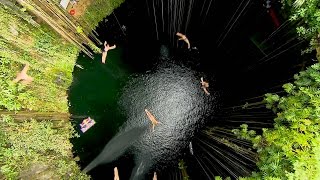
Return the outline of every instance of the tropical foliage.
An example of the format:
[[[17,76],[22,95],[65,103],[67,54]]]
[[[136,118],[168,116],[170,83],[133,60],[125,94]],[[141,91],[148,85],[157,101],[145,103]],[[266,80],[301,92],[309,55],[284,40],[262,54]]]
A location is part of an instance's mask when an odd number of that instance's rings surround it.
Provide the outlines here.
[[[0,110],[4,112],[24,110],[24,112],[33,111],[64,112],[68,112],[67,97],[66,90],[70,86],[74,64],[79,51],[76,47],[63,39],[46,25],[39,24],[33,20],[33,18],[13,4],[7,4],[7,6],[0,5]],[[8,117],[1,117],[0,126],[0,141],[1,145],[0,150],[1,174],[7,179],[37,179],[34,177],[41,177],[47,179],[70,179],[69,176],[76,177],[73,179],[87,179],[88,177],[80,173],[79,168],[72,157],[71,145],[69,141],[73,132],[71,125],[67,122],[61,125],[54,123],[48,121],[42,122],[37,122],[33,120],[28,120],[21,123],[14,122],[12,118]],[[27,86],[20,83],[13,83],[16,73],[21,71],[25,63],[30,63],[30,69],[27,73],[34,78],[33,82]]]
[[[310,42],[312,48],[308,50],[310,50],[315,48],[320,45],[319,44],[320,22],[320,11],[319,7],[320,1],[318,0],[282,0],[283,5],[285,9],[289,10],[291,15],[290,20],[292,21],[296,21],[298,22],[298,26],[296,28],[298,35],[303,38],[308,40],[312,40]]]
[[[91,29],[95,29],[95,28],[101,20],[109,15],[113,12],[113,10],[120,6],[125,0],[112,0],[108,1],[102,0],[92,0],[86,10],[84,14],[81,18],[79,19],[85,21],[90,27]]]
[[[262,135],[258,135],[254,130],[248,130],[248,125],[242,125],[240,129],[233,130],[236,135],[243,139],[251,141],[259,156],[259,160],[257,164],[259,171],[253,173],[252,177],[244,178],[245,179],[284,179],[297,180],[302,179],[315,180],[320,179],[320,128],[319,124],[320,118],[320,63],[313,65],[306,70],[294,76],[295,82],[282,85],[287,95],[281,96],[274,94],[266,94],[265,101],[268,108],[273,110],[278,115],[274,120],[274,129],[263,129]]]
[[[72,145],[69,141],[73,133],[71,124],[68,122],[64,122],[62,126],[58,126],[49,121],[44,121],[38,122],[32,119],[19,123],[14,122],[13,119],[8,116],[2,116],[0,126],[0,152],[1,172],[5,177],[7,179],[56,179],[89,179],[89,177],[81,172],[75,161],[73,160],[71,151]]]
[[[15,110],[25,109],[29,110],[44,111],[67,112],[68,108],[66,101],[66,91],[71,82],[72,76],[72,72],[78,51],[74,46],[60,38],[60,36],[44,25],[38,27],[31,25],[0,5],[0,66],[1,77],[0,82],[0,109]],[[21,71],[25,63],[30,63],[30,69],[27,73],[35,79],[30,85],[26,86],[20,84],[11,83],[15,77],[17,72]]]

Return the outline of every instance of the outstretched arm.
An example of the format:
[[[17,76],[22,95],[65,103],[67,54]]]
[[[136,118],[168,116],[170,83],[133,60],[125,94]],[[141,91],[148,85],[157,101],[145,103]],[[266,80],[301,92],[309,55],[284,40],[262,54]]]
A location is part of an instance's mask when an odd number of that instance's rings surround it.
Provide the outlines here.
[[[20,73],[19,73],[15,79],[12,81],[15,83],[19,82],[21,80]]]
[[[185,35],[179,32],[178,32],[175,34],[181,38],[183,38]]]
[[[22,71],[18,73],[17,76],[13,81],[15,83],[19,82],[21,80],[26,80],[27,82],[26,84],[30,83],[33,79],[33,78],[28,76],[27,73],[27,72],[29,68],[29,63],[26,63],[26,64],[22,70],[20,70]]]
[[[211,95],[210,94],[206,88],[204,87],[202,87],[204,91],[207,95]]]
[[[109,50],[115,49],[116,47],[116,45],[112,45],[114,46],[109,46],[108,49]]]
[[[187,43],[188,48],[189,50],[191,46],[189,40],[187,38],[183,40]]]
[[[27,72],[29,68],[29,63],[26,63],[26,64],[21,72],[23,74],[27,74]]]
[[[189,50],[191,46],[189,41],[187,37],[183,34],[179,32],[178,32],[175,34],[179,37],[181,37],[177,40],[182,40],[186,42],[188,46],[188,48]]]

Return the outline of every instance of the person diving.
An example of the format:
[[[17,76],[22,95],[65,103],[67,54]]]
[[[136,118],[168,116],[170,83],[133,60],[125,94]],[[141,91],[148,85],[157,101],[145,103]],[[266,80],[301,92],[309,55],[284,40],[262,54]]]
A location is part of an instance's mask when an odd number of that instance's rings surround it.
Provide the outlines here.
[[[187,37],[185,37],[187,36],[179,32],[176,33],[176,35],[180,38],[177,40],[183,40],[186,44],[187,42],[187,46],[189,50],[191,46],[189,41]]]
[[[104,48],[102,52],[102,62],[104,65],[107,57],[107,55],[108,51],[116,48],[116,45],[110,46],[105,40],[104,44]]]
[[[27,72],[29,68],[29,63],[26,63],[26,64],[22,70],[21,72],[17,73],[17,75],[15,79],[12,81],[15,83],[19,82],[20,80],[22,84],[26,85],[32,82],[33,81],[33,77],[29,76],[27,73]]]
[[[152,124],[152,132],[154,132],[154,129],[156,125],[161,124],[161,122],[157,121],[155,117],[146,109],[145,108],[145,112]]]
[[[203,80],[203,77],[201,77],[201,82],[200,82],[202,86],[201,87],[207,95],[211,95],[210,94],[207,89],[209,87],[209,83]]]

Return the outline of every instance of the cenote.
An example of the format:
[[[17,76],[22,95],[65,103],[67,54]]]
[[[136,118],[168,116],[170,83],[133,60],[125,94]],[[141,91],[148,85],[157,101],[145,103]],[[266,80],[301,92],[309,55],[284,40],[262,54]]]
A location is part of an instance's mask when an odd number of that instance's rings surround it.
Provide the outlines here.
[[[87,173],[94,179],[113,179],[113,167],[118,167],[120,179],[151,179],[155,171],[160,179],[183,179],[181,160],[185,163],[188,174],[191,179],[212,179],[216,176],[235,178],[248,175],[255,169],[255,160],[251,154],[238,152],[222,143],[211,138],[212,134],[221,138],[233,137],[227,130],[233,129],[244,123],[250,124],[251,129],[259,130],[264,127],[272,127],[273,114],[258,103],[266,92],[277,92],[281,90],[281,85],[286,82],[305,65],[299,50],[307,44],[297,38],[293,27],[280,12],[280,4],[273,2],[273,9],[277,14],[272,17],[261,1],[239,1],[205,0],[199,1],[157,0],[149,1],[127,0],[123,4],[101,22],[96,30],[99,40],[118,45],[115,50],[109,51],[106,64],[101,64],[101,54],[97,54],[92,59],[83,54],[79,55],[73,74],[73,82],[69,90],[69,102],[73,125],[80,136],[72,140],[75,155],[80,157],[80,164],[83,169],[94,160],[109,142],[105,157]],[[97,123],[85,133],[81,133],[79,125],[83,119],[90,116]],[[146,115],[144,109],[149,109],[161,123],[151,132],[151,124]],[[175,35],[176,32],[186,33],[191,43],[190,51]],[[201,88],[200,81],[201,76],[210,83],[210,96],[206,95]],[[232,142],[247,147],[250,146],[240,140]],[[190,152],[190,141],[194,152]],[[242,108],[245,103],[247,108]],[[255,114],[255,119],[250,118]]]

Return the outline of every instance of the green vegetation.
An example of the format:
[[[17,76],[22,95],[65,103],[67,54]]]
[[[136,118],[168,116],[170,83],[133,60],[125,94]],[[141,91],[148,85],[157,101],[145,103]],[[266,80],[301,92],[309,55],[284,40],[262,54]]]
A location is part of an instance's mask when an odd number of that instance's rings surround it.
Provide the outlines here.
[[[180,159],[178,164],[178,168],[180,169],[183,179],[184,180],[189,180],[190,179],[187,173],[187,165],[186,167],[185,163],[183,159]]]
[[[90,27],[91,29],[95,29],[95,28],[101,20],[112,13],[114,9],[115,9],[121,5],[125,0],[114,0],[110,1],[100,0],[90,0],[90,4],[85,11],[84,15],[81,17],[80,18],[80,19],[85,21]]]
[[[311,51],[319,46],[320,21],[320,11],[319,7],[320,1],[318,0],[282,0],[283,6],[286,9],[290,12],[290,20],[293,21],[297,21],[298,23],[297,27],[296,29],[299,36],[310,41],[311,48],[308,49],[307,52]]]
[[[54,32],[46,26],[35,27],[25,22],[25,21],[3,7],[0,7],[0,32],[1,36],[0,43],[0,70],[1,74],[0,85],[0,109],[15,110],[25,109],[26,110],[63,112],[67,112],[68,108],[66,100],[66,91],[71,82],[74,64],[78,54],[78,50],[72,45],[61,38]],[[12,81],[15,77],[17,72],[21,71],[25,63],[30,63],[30,69],[27,73],[35,79],[29,86],[13,83]]]
[[[39,178],[52,179],[74,179],[78,180],[85,179],[89,179],[89,177],[81,172],[75,161],[72,158],[72,152],[71,154],[72,144],[68,141],[72,136],[73,132],[71,124],[68,122],[53,123],[49,121],[36,122],[35,120],[29,120],[19,123],[14,122],[13,119],[8,116],[2,116],[0,126],[0,151],[1,170],[2,173],[6,179],[16,179],[20,178],[25,179],[35,179]]]
[[[315,180],[320,179],[320,129],[319,125],[320,115],[320,63],[314,65],[294,76],[294,83],[288,83],[283,85],[283,89],[288,95],[282,96],[275,94],[266,94],[265,99],[266,107],[274,112],[277,116],[274,120],[274,128],[270,129],[263,129],[261,136],[252,130],[248,130],[248,125],[242,124],[239,129],[232,130],[239,138],[251,141],[259,156],[259,159],[257,163],[258,171],[253,173],[251,177],[241,178],[239,179],[261,179],[274,180],[279,179],[300,180]],[[309,52],[317,48],[319,58],[320,9],[319,8],[320,0],[282,0],[283,7],[290,11],[290,21],[297,21],[297,32],[300,37],[310,41],[310,47],[303,52]]]
[[[0,108],[1,114],[13,114],[18,112],[19,118],[14,120],[7,116],[2,116],[0,123],[1,141],[0,157],[1,169],[1,174],[7,179],[35,179],[41,177],[47,179],[89,179],[86,175],[80,173],[80,169],[72,157],[72,146],[69,139],[73,133],[71,124],[67,121],[40,121],[30,120],[25,113],[31,112],[50,112],[45,115],[64,113],[68,112],[67,97],[66,91],[71,84],[73,67],[79,51],[75,46],[61,38],[58,34],[45,25],[39,25],[26,13],[17,11],[12,8],[8,8],[0,4],[0,96]],[[20,83],[11,82],[27,62],[31,65],[28,74],[34,78],[33,82],[27,86]],[[67,116],[58,116],[65,120]],[[25,112],[21,115],[18,111]],[[41,117],[43,113],[38,113]],[[39,120],[39,116],[34,118]]]
[[[81,42],[89,42],[88,44],[95,48],[83,33],[79,26],[70,25],[69,29],[76,27],[76,32],[64,31],[62,26],[56,23],[53,17],[28,4],[23,8],[13,1],[0,1],[0,110],[1,114],[0,123],[0,179],[89,179],[89,177],[81,172],[72,154],[72,145],[68,140],[73,136],[74,131],[68,119],[68,112],[67,91],[72,81],[72,73],[74,65],[80,50],[86,50],[82,47]],[[93,22],[92,29],[108,14],[112,12],[113,8],[119,6],[122,1],[103,3],[109,7],[101,6],[102,2],[95,1],[86,13],[90,13],[88,22]],[[28,85],[12,82],[27,62],[30,66],[28,73],[34,80]],[[66,17],[51,4],[51,8],[62,18]],[[28,15],[29,11],[33,12],[33,16]],[[100,7],[97,13],[95,7]],[[51,29],[56,25],[55,30]],[[7,114],[13,116],[3,116]]]
[[[245,179],[284,179],[297,180],[302,179],[315,180],[320,179],[320,125],[319,127],[320,117],[320,63],[313,65],[298,75],[294,76],[295,80],[293,84],[289,83],[282,86],[288,95],[280,97],[278,94],[266,94],[265,101],[267,104],[267,108],[272,109],[277,115],[273,129],[263,129],[262,135],[257,135],[255,131],[249,130],[247,125],[242,125],[240,130],[238,129],[232,131],[240,138],[251,141],[259,156],[258,165],[259,171],[253,173],[252,177],[244,178]]]

